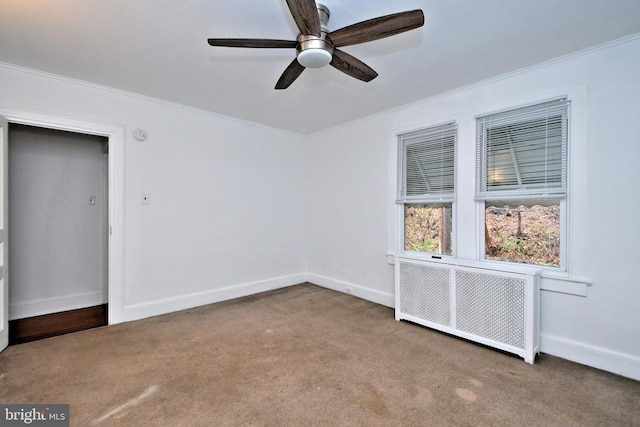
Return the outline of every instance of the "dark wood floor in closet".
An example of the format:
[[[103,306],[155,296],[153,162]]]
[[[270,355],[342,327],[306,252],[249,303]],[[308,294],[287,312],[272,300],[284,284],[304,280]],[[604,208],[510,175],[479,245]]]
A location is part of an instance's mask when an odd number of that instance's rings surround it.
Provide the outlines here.
[[[107,325],[107,303],[103,305],[55,313],[22,319],[13,320],[9,322],[9,344],[11,345],[23,343],[36,340]]]

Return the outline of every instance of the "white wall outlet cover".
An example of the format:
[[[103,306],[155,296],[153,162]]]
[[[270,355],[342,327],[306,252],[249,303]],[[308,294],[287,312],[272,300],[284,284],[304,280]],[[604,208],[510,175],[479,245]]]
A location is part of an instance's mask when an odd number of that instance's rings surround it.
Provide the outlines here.
[[[148,135],[146,131],[142,129],[138,128],[133,131],[133,135],[135,139],[139,141],[143,141],[147,139],[148,137]]]

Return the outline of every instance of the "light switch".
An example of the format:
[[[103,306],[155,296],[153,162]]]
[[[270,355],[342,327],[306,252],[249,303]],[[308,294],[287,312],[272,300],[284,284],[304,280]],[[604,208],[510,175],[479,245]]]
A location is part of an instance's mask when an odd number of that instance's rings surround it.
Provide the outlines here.
[[[142,196],[141,201],[143,205],[149,205],[151,201],[150,194],[148,193],[143,193]]]
[[[95,206],[96,204],[96,196],[92,195],[88,196],[88,205],[91,206]]]

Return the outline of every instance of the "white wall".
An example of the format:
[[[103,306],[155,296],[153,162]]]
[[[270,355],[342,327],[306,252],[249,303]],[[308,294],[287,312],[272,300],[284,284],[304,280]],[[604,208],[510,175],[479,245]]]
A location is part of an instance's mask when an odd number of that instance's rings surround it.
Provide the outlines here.
[[[306,279],[307,264],[306,241],[307,193],[305,161],[307,155],[303,136],[218,116],[121,92],[4,65],[0,67],[0,111],[11,111],[13,116],[52,116],[51,121],[72,119],[76,122],[103,123],[124,128],[124,265],[122,289],[110,290],[122,296],[122,313],[115,313],[116,321],[136,319],[298,283]],[[148,131],[149,137],[144,143],[133,139],[132,132],[136,127]],[[151,205],[142,205],[142,193],[151,193]]]
[[[32,127],[12,125],[9,131],[9,186],[9,218],[11,290],[9,296],[10,320],[107,303],[107,266],[105,262],[107,213],[106,204],[106,157],[102,149],[106,138]],[[91,195],[95,203],[88,203]]]
[[[637,252],[640,235],[638,185],[640,181],[640,135],[636,130],[640,92],[640,38],[636,37],[515,73],[343,126],[309,136],[309,276],[311,281],[342,291],[349,287],[355,295],[393,306],[393,266],[388,264],[385,254],[396,249],[396,226],[393,202],[395,183],[395,134],[399,132],[456,120],[459,128],[457,175],[457,257],[478,260],[481,234],[476,229],[476,205],[474,201],[475,139],[474,116],[568,94],[572,102],[569,217],[569,276],[562,278],[544,277],[541,308],[542,351],[635,378],[640,379],[640,265]]]

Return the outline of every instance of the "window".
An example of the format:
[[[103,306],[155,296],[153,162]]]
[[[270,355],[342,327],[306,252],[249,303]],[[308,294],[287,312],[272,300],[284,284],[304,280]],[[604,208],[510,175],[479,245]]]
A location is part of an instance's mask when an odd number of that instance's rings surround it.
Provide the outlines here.
[[[455,122],[399,135],[398,140],[398,183],[397,202],[401,208],[402,228],[401,242],[403,250],[407,251],[449,255],[453,254],[453,229],[452,224],[455,187],[454,163],[457,128]]]
[[[562,99],[477,118],[477,138],[476,199],[483,204],[484,230],[484,259],[522,263],[548,267],[565,268],[564,237],[566,218],[568,128],[568,117],[569,101]]]

